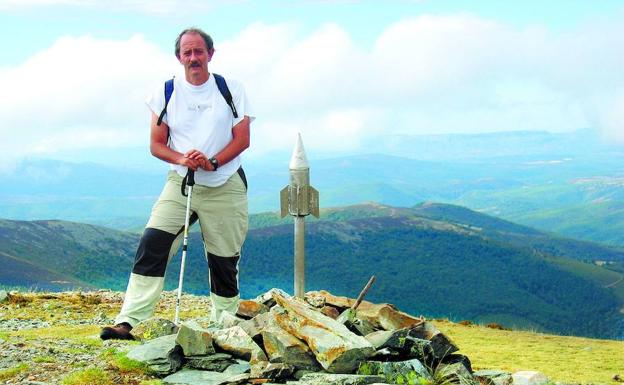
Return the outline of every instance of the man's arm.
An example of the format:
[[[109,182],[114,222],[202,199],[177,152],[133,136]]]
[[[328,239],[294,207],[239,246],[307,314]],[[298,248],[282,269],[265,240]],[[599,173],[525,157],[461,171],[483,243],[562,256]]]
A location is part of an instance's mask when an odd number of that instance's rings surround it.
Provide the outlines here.
[[[216,154],[213,155],[217,160],[220,166],[229,162],[235,158],[250,146],[250,120],[249,116],[246,116],[232,128],[232,132],[233,138],[223,149]],[[212,171],[214,170],[206,155],[197,150],[193,150],[184,155],[198,162],[201,167],[208,171]]]
[[[157,125],[158,117],[156,114],[152,113],[150,143],[150,150],[152,155],[160,159],[169,163],[185,166],[195,171],[200,165],[199,161],[186,156],[183,154],[173,150],[167,145],[168,139],[169,128],[167,124],[161,121],[161,126]]]

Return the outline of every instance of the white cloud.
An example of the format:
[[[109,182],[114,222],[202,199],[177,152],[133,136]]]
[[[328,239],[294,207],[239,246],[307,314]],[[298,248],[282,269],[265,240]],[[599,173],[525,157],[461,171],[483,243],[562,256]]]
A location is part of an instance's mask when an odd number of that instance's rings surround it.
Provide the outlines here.
[[[556,34],[538,25],[521,29],[469,15],[449,16],[426,16],[405,20],[388,26],[368,50],[357,46],[346,31],[337,25],[326,25],[308,36],[299,37],[293,26],[251,26],[236,39],[227,43],[228,71],[241,74],[258,107],[256,134],[261,150],[284,148],[282,132],[303,131],[310,148],[351,150],[377,135],[524,130],[566,131],[589,127],[615,132],[617,106],[607,111],[595,101],[608,95],[605,90],[624,87],[620,69],[624,50],[617,39],[619,26],[586,26],[572,33]],[[352,124],[332,124],[331,116],[351,116]],[[360,118],[350,115],[355,110]],[[243,47],[255,47],[248,52]],[[597,74],[592,68],[602,69]]]
[[[153,88],[156,80],[162,78],[176,69],[175,60],[138,35],[126,41],[111,41],[95,39],[89,36],[61,38],[50,48],[32,57],[18,67],[1,69],[0,74],[0,83],[4,85],[5,92],[0,93],[0,119],[3,123],[0,127],[0,134],[4,139],[0,145],[3,158],[19,157],[30,153],[51,154],[69,148],[85,148],[89,146],[128,145],[137,145],[140,136],[148,136],[148,111],[144,104],[148,89]],[[123,138],[124,143],[114,138]],[[93,140],[96,136],[102,140]]]
[[[369,47],[358,45],[345,29],[335,24],[324,25],[311,33],[302,33],[295,23],[269,25],[261,23],[251,24],[231,40],[214,42],[217,50],[210,69],[244,82],[258,117],[252,126],[253,134],[252,153],[291,148],[297,131],[302,132],[307,149],[329,151],[354,151],[379,135],[516,130],[543,130],[562,131],[588,127],[602,129],[606,134],[621,137],[624,123],[624,73],[624,48],[617,38],[624,35],[624,25],[587,25],[566,33],[556,33],[539,26],[532,26],[522,29],[468,15],[426,16],[404,20],[387,27]],[[134,146],[147,139],[147,114],[143,102],[145,94],[179,67],[173,56],[138,35],[127,41],[98,40],[88,36],[61,38],[51,47],[16,67],[0,69],[0,83],[9,91],[0,94],[1,135],[5,139],[0,146],[3,157],[20,156],[36,151],[51,153],[62,149],[75,138],[81,138],[77,146],[117,146],[131,141]]]

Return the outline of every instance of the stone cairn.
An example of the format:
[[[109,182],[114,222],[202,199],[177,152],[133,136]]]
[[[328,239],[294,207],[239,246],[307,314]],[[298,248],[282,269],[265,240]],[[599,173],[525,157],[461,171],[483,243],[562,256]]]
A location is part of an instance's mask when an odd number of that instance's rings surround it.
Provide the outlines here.
[[[348,311],[356,300],[335,296],[325,291],[307,292],[304,301],[293,297],[278,289],[272,289],[255,299],[241,301],[236,315],[226,315],[218,326],[202,319],[183,322],[179,328],[168,320],[150,319],[136,326],[132,333],[144,343],[131,347],[127,354],[129,358],[145,363],[155,373],[163,378],[163,384],[206,385],[247,384],[332,385],[388,384],[446,385],[451,384],[474,385],[510,385],[513,379],[509,373],[498,371],[473,372],[469,358],[457,353],[458,347],[431,323],[399,311],[393,305],[362,302],[355,314],[341,323],[340,313]]]

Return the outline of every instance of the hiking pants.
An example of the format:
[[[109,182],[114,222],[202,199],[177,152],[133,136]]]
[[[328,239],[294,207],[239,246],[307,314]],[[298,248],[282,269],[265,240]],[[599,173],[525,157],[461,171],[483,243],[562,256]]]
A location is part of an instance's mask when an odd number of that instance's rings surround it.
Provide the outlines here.
[[[218,322],[224,310],[235,315],[239,301],[238,270],[240,251],[248,229],[247,186],[242,169],[230,177],[223,185],[216,187],[208,187],[197,184],[193,186],[192,194],[190,224],[199,219],[209,271],[210,294],[212,303],[211,321]],[[164,188],[154,207],[139,244],[121,311],[114,323],[126,322],[133,326],[140,322],[153,316],[154,310],[163,289],[165,272],[168,262],[176,253],[183,240],[183,233],[186,211],[187,198],[181,194],[182,177],[174,171],[170,171]]]

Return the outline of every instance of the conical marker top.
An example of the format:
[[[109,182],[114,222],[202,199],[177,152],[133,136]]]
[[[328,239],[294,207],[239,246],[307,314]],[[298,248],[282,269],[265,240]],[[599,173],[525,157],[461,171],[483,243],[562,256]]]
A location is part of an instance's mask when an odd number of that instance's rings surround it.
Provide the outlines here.
[[[309,165],[305,151],[302,141],[301,135],[299,132],[298,135],[297,140],[293,151],[289,165],[289,170],[302,170],[309,169]]]
[[[280,210],[282,218],[288,214],[295,216],[302,217],[311,214],[317,217],[319,216],[319,196],[318,191],[311,186],[309,178],[310,168],[300,133],[297,138],[289,165],[290,183],[280,191]]]

